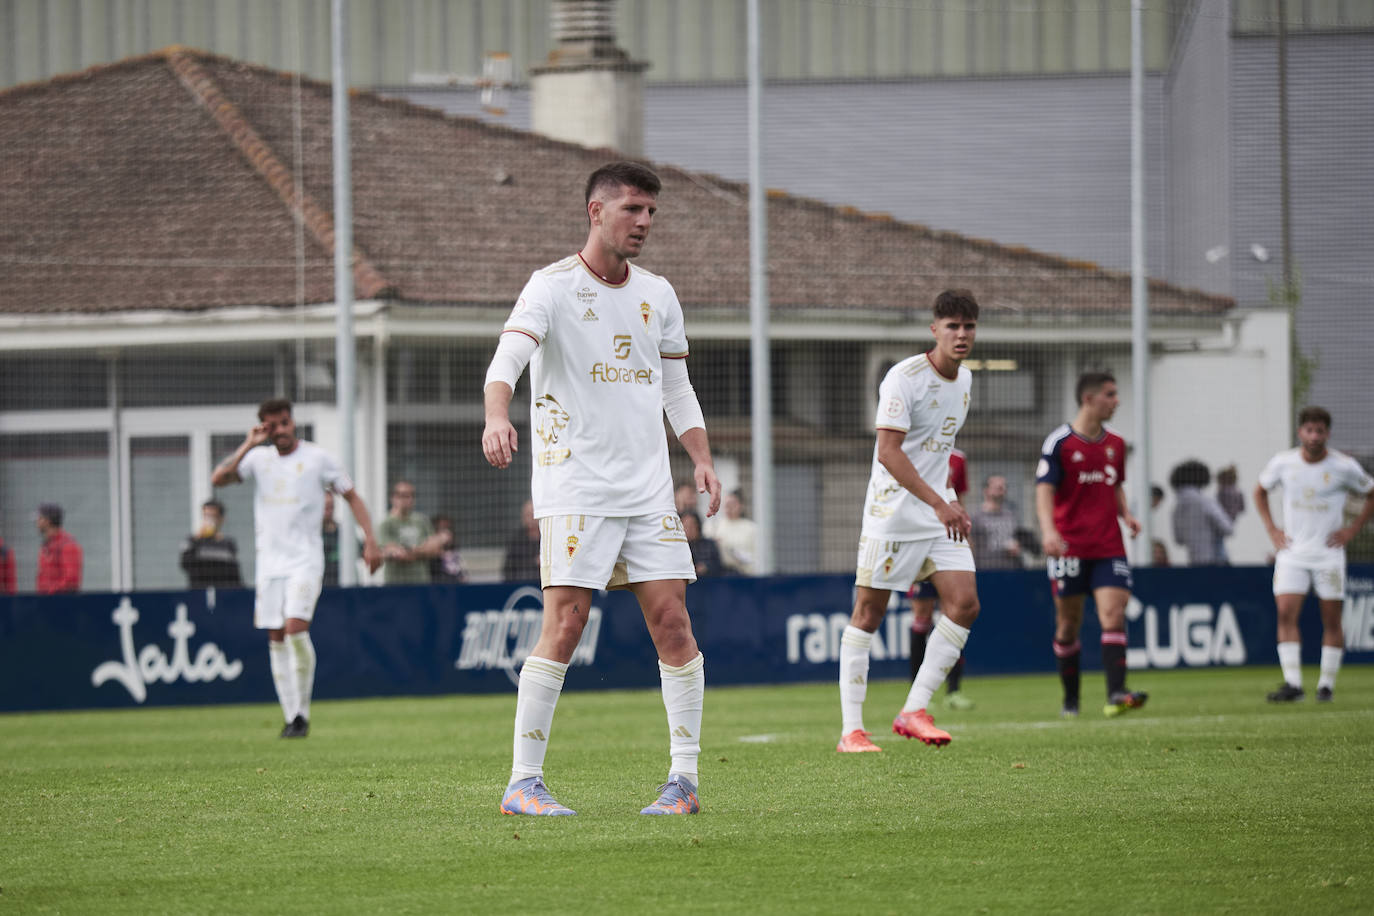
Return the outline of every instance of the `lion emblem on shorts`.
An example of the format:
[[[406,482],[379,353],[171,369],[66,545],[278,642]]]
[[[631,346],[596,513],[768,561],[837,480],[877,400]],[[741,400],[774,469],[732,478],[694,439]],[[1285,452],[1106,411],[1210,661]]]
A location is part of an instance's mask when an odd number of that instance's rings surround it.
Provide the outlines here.
[[[535,431],[546,447],[558,442],[560,433],[567,427],[570,417],[553,396],[546,394],[536,399],[534,403],[536,414]]]

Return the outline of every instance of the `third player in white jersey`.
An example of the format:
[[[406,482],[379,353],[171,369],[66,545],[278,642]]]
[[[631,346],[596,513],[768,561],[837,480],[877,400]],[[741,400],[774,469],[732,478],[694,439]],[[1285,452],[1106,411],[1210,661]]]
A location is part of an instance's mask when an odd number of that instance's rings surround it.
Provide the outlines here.
[[[1321,565],[1340,560],[1344,557],[1344,547],[1328,545],[1328,539],[1332,533],[1343,527],[1347,495],[1365,496],[1374,490],[1374,480],[1357,461],[1345,453],[1329,449],[1321,460],[1309,463],[1303,456],[1302,448],[1295,448],[1278,453],[1270,460],[1258,478],[1259,485],[1269,492],[1282,487],[1282,528],[1289,544],[1281,552],[1304,564]]]
[[[1309,405],[1298,414],[1298,448],[1281,452],[1272,458],[1261,473],[1254,494],[1255,507],[1276,551],[1273,584],[1277,614],[1277,651],[1284,682],[1267,696],[1270,702],[1294,702],[1304,699],[1299,618],[1308,592],[1316,591],[1323,628],[1317,700],[1331,702],[1344,651],[1343,620],[1346,572],[1345,546],[1374,515],[1374,479],[1349,455],[1327,448],[1332,416],[1323,408]],[[1364,503],[1355,520],[1345,525],[1347,496],[1364,495]],[[1282,487],[1282,526],[1276,524],[1269,503],[1269,492]]]
[[[537,517],[560,515],[634,516],[673,509],[667,442],[663,428],[663,360],[686,358],[688,349],[681,306],[671,285],[663,278],[632,265],[622,283],[610,284],[590,270],[576,254],[532,274],[504,328],[528,335],[540,344],[530,361],[533,443],[532,499]]]
[[[955,378],[945,378],[931,363],[927,352],[903,360],[889,370],[880,386],[875,428],[905,433],[902,450],[923,479],[953,502],[955,494],[946,487],[950,453],[970,407],[971,371],[960,364]],[[914,540],[944,536],[946,528],[930,506],[900,484],[880,461],[876,444],[861,528],[865,537],[898,540]]]
[[[314,443],[301,440],[289,454],[280,454],[275,446],[266,444],[251,449],[238,464],[237,472],[241,479],[255,483],[254,498],[256,561],[255,577],[258,581],[295,575],[322,577],[324,568],[322,532],[325,489],[342,496],[354,489],[353,482],[335,459]]]

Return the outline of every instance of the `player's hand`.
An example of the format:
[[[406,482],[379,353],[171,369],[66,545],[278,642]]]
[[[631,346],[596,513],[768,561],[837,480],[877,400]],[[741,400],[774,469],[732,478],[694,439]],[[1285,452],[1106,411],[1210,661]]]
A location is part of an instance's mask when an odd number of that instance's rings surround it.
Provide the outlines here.
[[[713,467],[709,465],[704,465],[695,467],[694,474],[695,482],[698,493],[706,493],[710,496],[707,514],[708,519],[716,514],[720,506],[722,497],[722,488]]]
[[[1291,544],[1285,532],[1281,528],[1274,527],[1269,529],[1268,533],[1271,541],[1276,551],[1286,550]]]
[[[363,558],[370,572],[375,573],[383,564],[383,556],[382,551],[375,540],[369,539],[365,541],[363,549]]]
[[[1042,537],[1042,550],[1046,557],[1061,557],[1066,555],[1067,550],[1067,546],[1057,531],[1052,531]]]
[[[1142,527],[1139,521],[1132,514],[1128,513],[1123,516],[1123,520],[1126,525],[1131,537],[1134,538],[1139,535]]]
[[[492,466],[503,469],[510,465],[513,454],[518,452],[518,433],[507,418],[487,418],[482,437],[483,454]]]
[[[1334,548],[1343,547],[1354,537],[1357,532],[1353,527],[1347,527],[1336,530],[1327,538],[1326,545]]]
[[[251,447],[255,447],[269,441],[270,435],[268,425],[264,423],[255,426],[251,428],[246,438],[246,443]]]
[[[966,540],[971,530],[971,521],[963,506],[956,502],[952,504],[944,503],[935,510],[938,519],[945,528],[947,534],[953,541],[961,541]]]

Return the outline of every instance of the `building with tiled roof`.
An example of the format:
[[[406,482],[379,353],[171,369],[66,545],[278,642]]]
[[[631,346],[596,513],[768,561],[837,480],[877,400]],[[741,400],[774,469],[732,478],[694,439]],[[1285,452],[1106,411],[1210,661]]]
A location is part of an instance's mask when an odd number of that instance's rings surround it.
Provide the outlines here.
[[[337,432],[333,385],[334,306],[330,86],[199,52],[172,49],[0,92],[0,447],[6,456],[2,511],[20,519],[35,488],[67,486],[69,520],[86,528],[90,586],[164,587],[180,581],[164,562],[209,490],[207,461],[238,442],[260,397],[283,392],[298,401],[298,416],[326,445]],[[401,475],[418,482],[420,507],[453,514],[479,571],[513,525],[525,487],[524,470],[498,477],[480,462],[481,379],[501,321],[531,270],[567,255],[585,239],[582,180],[613,155],[357,91],[351,97],[354,274],[360,383],[358,481],[376,514],[390,481]],[[768,216],[778,465],[791,507],[778,547],[782,568],[830,569],[850,562],[871,441],[872,392],[884,364],[922,347],[933,295],[953,285],[973,288],[985,308],[979,352],[986,362],[966,440],[984,472],[1009,472],[1030,462],[1043,432],[1063,419],[1072,376],[1085,365],[1113,366],[1128,380],[1130,277],[1098,266],[774,193]],[[693,373],[726,476],[748,482],[748,211],[744,186],[658,163],[665,191],[642,265],[673,280],[688,317]],[[1268,397],[1287,368],[1286,324],[1262,312],[1238,313],[1231,299],[1153,282],[1150,291],[1158,369],[1176,373],[1194,353],[1262,352],[1230,384]],[[227,490],[230,526],[251,543],[249,494]],[[154,507],[139,482],[153,477],[171,489]]]

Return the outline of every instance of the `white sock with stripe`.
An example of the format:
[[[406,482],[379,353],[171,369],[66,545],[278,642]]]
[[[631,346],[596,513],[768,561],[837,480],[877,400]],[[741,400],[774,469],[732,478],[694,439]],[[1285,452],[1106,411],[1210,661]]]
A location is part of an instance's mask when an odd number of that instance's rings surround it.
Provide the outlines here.
[[[1283,677],[1286,683],[1295,687],[1301,688],[1303,683],[1300,654],[1301,646],[1299,642],[1279,642],[1276,648]]]
[[[934,693],[944,682],[950,670],[958,660],[966,643],[970,630],[952,622],[942,615],[938,620],[928,641],[925,655],[902,709],[903,712],[925,709]]]
[[[841,637],[839,665],[839,680],[842,720],[842,736],[863,728],[863,707],[866,695],[871,646],[873,634],[851,625],[846,626]]]
[[[298,700],[298,711],[301,716],[308,720],[310,716],[310,709],[316,666],[316,653],[308,630],[293,634],[288,634],[285,639],[292,655],[292,666]]]
[[[291,651],[286,642],[269,639],[269,656],[270,668],[274,685],[283,713],[285,721],[289,723],[297,713],[299,705],[299,697],[295,672],[292,666]]]
[[[513,763],[510,781],[543,775],[543,764],[555,709],[560,695],[568,665],[544,658],[529,656],[524,660],[519,677],[514,733]]]
[[[1324,646],[1321,650],[1318,689],[1325,688],[1334,690],[1334,684],[1342,663],[1344,650],[1340,647]]]
[[[671,760],[669,773],[683,776],[699,787],[698,763],[701,750],[700,735],[704,702],[704,657],[700,652],[683,666],[673,667],[659,661],[662,694],[670,733],[670,748]]]

